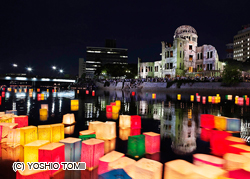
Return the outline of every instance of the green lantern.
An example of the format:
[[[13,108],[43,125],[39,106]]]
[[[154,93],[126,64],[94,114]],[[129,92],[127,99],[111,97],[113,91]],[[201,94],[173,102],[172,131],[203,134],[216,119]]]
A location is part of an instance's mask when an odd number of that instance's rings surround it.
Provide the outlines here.
[[[87,140],[92,138],[96,138],[96,135],[94,134],[90,134],[88,135],[80,135],[79,137],[82,141]]]
[[[228,100],[228,95],[225,96],[226,100]]]
[[[134,158],[140,158],[144,156],[145,152],[145,135],[136,135],[134,136],[129,136],[128,139],[128,155]]]

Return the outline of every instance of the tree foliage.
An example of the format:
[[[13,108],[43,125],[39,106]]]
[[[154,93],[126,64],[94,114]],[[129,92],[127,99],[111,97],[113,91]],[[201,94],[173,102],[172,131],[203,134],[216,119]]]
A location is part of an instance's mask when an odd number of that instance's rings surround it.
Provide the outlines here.
[[[227,86],[231,86],[236,84],[240,82],[241,75],[241,71],[239,67],[239,66],[227,64],[225,67],[225,68],[223,72],[223,83]]]

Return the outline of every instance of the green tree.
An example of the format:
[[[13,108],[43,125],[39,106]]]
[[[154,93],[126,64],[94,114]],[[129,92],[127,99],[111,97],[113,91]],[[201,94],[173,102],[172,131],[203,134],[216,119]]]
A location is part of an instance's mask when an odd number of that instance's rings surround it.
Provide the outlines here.
[[[224,69],[222,77],[223,77],[223,81],[224,85],[229,86],[235,85],[236,84],[240,82],[241,75],[241,71],[239,67],[240,66],[238,66],[227,64]]]

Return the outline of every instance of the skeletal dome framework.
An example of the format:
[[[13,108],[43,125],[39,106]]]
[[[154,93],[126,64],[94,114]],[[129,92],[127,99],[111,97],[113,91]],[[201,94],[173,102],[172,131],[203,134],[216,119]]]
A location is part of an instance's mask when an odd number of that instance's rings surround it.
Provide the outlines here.
[[[190,33],[189,34],[191,33],[197,35],[197,31],[191,26],[187,25],[183,25],[179,27],[175,30],[174,37],[174,38],[179,37],[180,37],[184,34]]]

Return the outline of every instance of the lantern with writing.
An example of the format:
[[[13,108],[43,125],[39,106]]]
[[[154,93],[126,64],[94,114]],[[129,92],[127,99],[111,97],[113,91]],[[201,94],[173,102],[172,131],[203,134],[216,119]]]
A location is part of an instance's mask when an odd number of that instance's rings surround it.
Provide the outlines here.
[[[75,123],[75,117],[73,113],[71,114],[67,114],[63,115],[63,124],[67,125],[71,125]]]
[[[223,156],[227,151],[226,152],[225,148],[227,145],[225,138],[231,135],[230,133],[224,131],[220,131],[212,130],[211,138],[210,141],[211,153],[218,156]]]
[[[110,162],[113,162],[119,159],[124,156],[124,154],[116,151],[113,151],[109,153],[100,158],[99,161],[98,174],[102,174],[103,173],[108,172],[108,168],[109,170],[108,166]]]
[[[97,121],[91,121],[93,122],[89,122],[89,125],[88,130],[90,130],[96,132],[97,128],[100,128],[103,122]]]
[[[37,140],[37,127],[33,126],[26,126],[28,127],[24,127],[20,128],[20,144],[24,146],[24,145],[32,142]]]
[[[192,101],[193,103],[194,99],[194,95],[190,95],[190,101]]]
[[[99,126],[97,127],[96,132],[96,138],[99,139],[112,139],[116,137],[116,122],[112,122],[108,121],[104,123],[103,123]]]
[[[59,141],[59,142],[64,144],[65,146],[65,161],[68,162],[79,162],[81,159],[81,146],[82,148],[81,142],[82,140],[78,138],[75,138],[70,137],[63,139]]]
[[[51,126],[49,125],[38,125],[37,130],[38,128],[38,140],[47,140],[51,142]]]
[[[38,162],[48,162],[46,163],[53,162],[57,162],[59,163],[59,167],[58,170],[49,170],[51,175],[62,168],[61,162],[65,162],[65,153],[64,144],[60,143],[52,143],[45,145],[39,148],[38,151]]]
[[[127,115],[120,115],[119,120],[119,127],[123,129],[126,128],[130,128],[131,126],[131,116]]]
[[[208,129],[213,129],[214,127],[214,116],[209,114],[201,114],[200,117],[200,126]]]
[[[177,100],[181,100],[181,94],[177,94]]]
[[[108,140],[104,140],[104,152],[105,154],[110,152],[114,150],[115,150],[116,144],[116,138],[115,138]]]
[[[240,127],[241,123],[240,124],[240,119],[234,118],[227,118],[227,131],[240,131]]]
[[[64,139],[64,125],[62,124],[52,124],[51,127],[51,142],[58,142],[63,139]]]
[[[50,179],[50,171],[48,170],[38,170],[32,169],[31,171],[28,167],[28,165],[25,165],[25,167],[24,171],[20,170],[17,170],[16,173],[16,179],[41,179],[39,178],[46,179]]]
[[[84,135],[95,134],[95,131],[91,130],[83,130],[85,131],[81,131],[80,130],[79,135]]]
[[[128,136],[130,136],[131,129],[129,128],[124,129],[120,128],[119,129],[119,138],[122,140],[128,140]]]
[[[226,117],[220,116],[214,116],[214,124],[215,126],[214,127],[219,130],[226,130],[227,126],[227,121]]]
[[[14,123],[18,123],[17,129],[18,128],[28,126],[28,116],[26,115],[23,115],[19,116],[15,116],[14,119]]]
[[[205,164],[211,165],[216,167],[223,168],[223,166],[225,162],[224,160],[218,157],[212,156],[213,155],[201,154],[194,154],[193,157],[193,164],[197,166],[199,166]]]
[[[249,159],[242,155],[230,153],[228,153],[223,156],[223,157],[225,161],[225,166],[224,164],[225,169],[230,171],[239,169],[243,168],[244,163],[246,163],[250,160]]]
[[[137,135],[133,136],[129,136],[128,139],[128,155],[134,158],[140,158],[144,156],[145,152],[145,136],[143,135]]]
[[[99,162],[99,158],[101,158],[104,154],[104,142],[103,140],[95,139],[87,139],[89,140],[82,141],[82,149],[85,149],[81,151],[81,162],[85,162],[86,163],[86,167],[88,170],[92,170],[98,166]]]
[[[141,116],[136,115],[132,115],[131,118],[131,129],[141,128]]]
[[[20,128],[16,129],[10,129],[8,135],[7,141],[7,145],[12,146],[10,147],[15,147],[19,145],[20,145]]]
[[[108,119],[112,119],[113,115],[113,114],[117,114],[119,117],[119,114],[117,113],[106,113],[106,118]]]
[[[160,134],[159,134],[152,132],[146,132],[142,134],[145,135],[145,141],[146,153],[152,154],[155,153],[160,152]]]
[[[124,179],[133,179],[122,169],[116,169],[109,171],[105,173],[99,175],[98,178],[99,179],[115,179],[123,177],[121,178]]]
[[[46,140],[38,140],[34,141],[24,145],[24,163],[27,164],[27,162],[38,162],[38,149],[43,146],[50,143],[50,141]]]
[[[89,94],[89,90],[86,90],[86,94]]]

